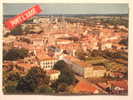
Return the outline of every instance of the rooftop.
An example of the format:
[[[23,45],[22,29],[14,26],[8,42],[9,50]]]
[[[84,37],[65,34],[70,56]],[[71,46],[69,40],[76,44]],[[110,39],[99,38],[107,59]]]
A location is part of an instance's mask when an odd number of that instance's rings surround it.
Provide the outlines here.
[[[23,63],[17,63],[17,66],[22,67],[26,69],[30,69],[30,68],[38,66],[37,64],[33,64]]]
[[[107,69],[103,66],[94,66],[94,68],[93,66],[94,70],[105,70]]]
[[[128,90],[128,81],[126,80],[117,80],[119,81],[115,80],[113,81],[107,81],[114,86],[116,86],[122,88],[126,90]]]
[[[99,92],[98,88],[93,84],[86,81],[81,81],[77,83],[73,90],[73,91],[77,93],[81,92],[88,93],[96,93],[97,90]]]
[[[13,65],[13,62],[11,61],[4,61],[3,64],[4,66],[8,66]]]
[[[61,72],[57,70],[52,69],[54,70],[47,70],[46,73],[50,75],[53,74]]]
[[[78,64],[83,67],[90,67],[92,65],[87,62],[82,61],[75,57],[71,56],[67,56],[64,58],[66,58],[72,61],[73,63]]]
[[[58,60],[54,57],[51,57],[45,54],[41,54],[41,53],[37,56],[38,60],[42,61],[47,60]]]

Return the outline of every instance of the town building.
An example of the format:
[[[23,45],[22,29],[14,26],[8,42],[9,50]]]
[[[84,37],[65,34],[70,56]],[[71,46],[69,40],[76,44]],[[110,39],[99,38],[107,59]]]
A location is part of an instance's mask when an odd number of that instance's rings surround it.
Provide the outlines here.
[[[110,43],[107,42],[105,44],[104,42],[101,46],[101,50],[110,49],[112,48],[112,43],[108,42]]]
[[[94,66],[93,69],[92,74],[90,74],[91,77],[104,77],[106,73],[106,68],[103,66]],[[93,76],[91,76],[91,75],[92,75]]]
[[[128,81],[126,80],[111,80],[113,81],[108,81],[108,84],[112,85],[111,86],[111,93],[114,94],[127,94],[128,90]]]
[[[124,74],[119,72],[111,72],[110,75],[110,77],[117,78],[123,78],[124,76]]]
[[[58,70],[50,69],[52,70],[48,70],[47,69],[46,74],[50,79],[52,81],[57,80],[58,79],[60,74],[61,74],[59,70]]]
[[[87,62],[82,61],[72,56],[66,56],[62,59],[68,64],[69,64],[71,69],[76,73],[84,77],[84,78],[95,77],[104,77],[104,76],[106,73],[106,68],[105,70],[104,66],[93,66]]]
[[[3,64],[3,70],[6,71],[13,70],[13,65],[15,64],[11,61],[4,61]]]
[[[47,56],[49,57],[41,58],[43,59],[38,59],[40,67],[45,70],[48,70],[53,69],[53,68],[55,64],[58,60],[58,59],[51,57]]]
[[[34,64],[22,63],[17,62],[16,64],[16,68],[23,72],[27,72],[29,70],[33,67],[38,67],[38,65],[36,64]]]
[[[64,39],[57,39],[56,42],[57,46],[59,44],[69,44],[73,43],[73,41]]]

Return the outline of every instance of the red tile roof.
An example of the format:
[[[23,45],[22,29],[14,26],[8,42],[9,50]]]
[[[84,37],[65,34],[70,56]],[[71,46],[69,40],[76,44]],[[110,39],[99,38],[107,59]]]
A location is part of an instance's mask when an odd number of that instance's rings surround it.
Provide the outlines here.
[[[55,70],[47,70],[46,73],[50,75],[51,74],[59,73],[61,71]]]
[[[123,77],[125,75],[119,72],[113,72],[110,74],[116,77]]]
[[[22,67],[26,69],[30,69],[30,68],[38,66],[37,64],[33,64],[23,63],[17,63],[17,66]]]
[[[88,93],[96,93],[94,92],[99,91],[97,87],[93,84],[86,81],[80,81],[80,83],[79,81],[75,87],[74,87],[73,91],[77,93],[81,92]]]
[[[105,70],[107,69],[103,66],[94,66],[94,68],[93,66],[94,70]]]
[[[70,61],[79,65],[83,67],[90,67],[92,65],[87,62],[82,61],[79,59],[73,56],[65,56],[66,59],[70,60]]]
[[[42,61],[45,60],[58,60],[56,58],[48,56],[49,55],[41,54],[41,53],[37,56],[38,60]]]
[[[125,88],[123,89],[128,90],[128,81],[126,80],[121,80],[117,81],[107,81],[114,86],[120,87],[121,88]]]
[[[105,89],[109,87],[109,84],[105,82],[100,82],[102,83],[97,83],[99,86]]]
[[[4,66],[8,66],[13,65],[13,62],[11,61],[4,61],[3,64]]]

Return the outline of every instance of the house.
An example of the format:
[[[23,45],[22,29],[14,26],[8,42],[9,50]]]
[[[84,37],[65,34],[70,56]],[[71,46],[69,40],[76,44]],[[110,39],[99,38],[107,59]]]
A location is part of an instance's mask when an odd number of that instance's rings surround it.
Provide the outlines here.
[[[103,89],[106,90],[109,88],[111,88],[111,86],[112,85],[108,84],[108,82],[98,82],[97,85],[98,86]]]
[[[103,66],[94,66],[93,69],[93,75],[92,73],[93,76],[91,77],[104,77],[106,73],[106,68]]]
[[[9,37],[4,37],[3,39],[4,43],[8,43],[13,42],[17,39],[16,38],[15,36],[7,36]]]
[[[35,46],[44,46],[45,42],[43,39],[40,39],[38,38],[33,40],[32,38],[32,44]]]
[[[113,81],[108,81],[108,83],[109,83],[116,88],[116,87],[118,87],[122,89],[123,90],[128,90],[128,81],[126,80],[111,80]],[[116,90],[117,90],[118,89],[116,89]]]
[[[73,93],[81,93],[82,95],[82,93],[86,94],[84,93],[89,94],[96,94],[100,93],[100,90],[96,87],[97,86],[92,83],[85,81],[79,81],[73,89]]]
[[[54,81],[52,80],[57,80],[58,79],[60,74],[61,74],[59,70],[58,70],[50,69],[52,70],[48,70],[47,69],[46,74],[50,79],[50,80]]]
[[[128,81],[126,80],[111,80],[113,81],[109,81],[107,82],[111,85],[112,89],[111,87],[112,94],[127,94],[128,90]]]
[[[127,46],[119,44],[113,44],[113,48],[117,49],[118,50],[126,50],[127,48]]]
[[[123,78],[124,76],[124,74],[119,72],[111,72],[110,75],[111,77],[118,78]]]
[[[39,65],[40,65],[41,68],[45,70],[49,70],[53,68],[54,64],[58,61],[58,58],[53,57],[49,56],[47,51],[44,51],[44,50],[40,48],[41,49],[38,49],[34,50],[34,53]]]
[[[20,71],[26,72],[32,68],[33,67],[38,67],[38,65],[36,64],[30,64],[21,62],[17,62],[16,65],[17,67],[15,68],[22,70]]]
[[[3,64],[3,70],[6,71],[13,70],[14,63],[11,61],[4,61]]]
[[[14,41],[13,43],[13,47],[16,48],[23,48],[27,49],[30,54],[31,51],[32,53],[35,47],[31,44],[25,43],[27,42],[22,42]]]
[[[105,42],[107,43],[103,43],[101,46],[102,51],[103,50],[107,49],[111,49],[112,47],[112,43],[110,42]]]
[[[57,46],[59,44],[70,44],[74,42],[71,40],[61,39],[57,39],[56,42]]]
[[[33,24],[31,29],[29,29],[30,33],[37,33],[37,34],[42,32],[42,28],[39,26],[35,26]]]

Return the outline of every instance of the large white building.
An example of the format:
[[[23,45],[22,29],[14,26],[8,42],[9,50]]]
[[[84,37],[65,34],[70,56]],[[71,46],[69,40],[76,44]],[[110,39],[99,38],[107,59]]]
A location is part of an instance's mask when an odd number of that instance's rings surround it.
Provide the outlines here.
[[[70,68],[76,73],[84,77],[84,78],[95,77],[103,77],[106,73],[106,68],[105,70],[104,66],[93,66],[90,64],[86,62],[80,60],[72,56],[67,56],[62,59],[65,61],[68,65],[69,63]]]
[[[47,70],[53,69],[53,67],[57,61],[57,59],[55,58],[49,57],[47,58],[41,59],[39,62],[40,65],[42,69]]]
[[[43,48],[39,48],[39,49],[34,50],[34,54],[36,58],[38,63],[42,69],[47,70],[53,69],[54,64],[58,61],[58,59],[50,56],[48,56],[48,52],[43,50]]]

